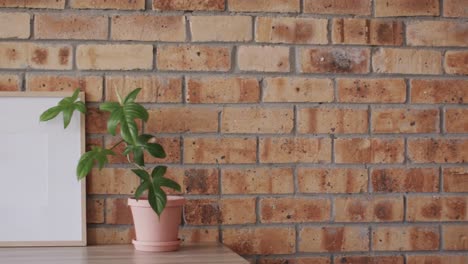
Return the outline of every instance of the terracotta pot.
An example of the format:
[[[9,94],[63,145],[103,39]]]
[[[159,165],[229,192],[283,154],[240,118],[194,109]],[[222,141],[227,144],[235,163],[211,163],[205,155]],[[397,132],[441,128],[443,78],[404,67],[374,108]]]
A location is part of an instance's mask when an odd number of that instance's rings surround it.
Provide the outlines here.
[[[133,242],[135,249],[141,251],[163,252],[170,251],[175,251],[179,249],[180,243],[178,236],[179,225],[181,224],[182,209],[186,198],[178,196],[168,196],[166,207],[159,220],[157,215],[150,206],[149,202],[145,199],[136,200],[131,198],[128,200],[128,204],[131,208],[136,232],[136,238]]]

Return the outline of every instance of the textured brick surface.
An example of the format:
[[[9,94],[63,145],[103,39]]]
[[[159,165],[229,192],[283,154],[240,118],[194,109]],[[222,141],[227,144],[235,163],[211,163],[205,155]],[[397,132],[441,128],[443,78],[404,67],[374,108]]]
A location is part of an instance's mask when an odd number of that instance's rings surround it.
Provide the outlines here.
[[[164,41],[168,42],[183,41],[186,39],[185,24],[185,18],[182,16],[158,16],[136,15],[118,15],[112,17],[111,27],[112,29],[111,38],[114,40],[128,40],[151,41]]]
[[[325,44],[328,42],[327,37],[327,20],[323,19],[295,18],[283,18],[261,17],[256,18],[256,35],[255,39],[257,42],[280,43],[316,44]]]
[[[434,226],[403,226],[383,227],[373,228],[372,235],[372,249],[379,251],[403,251],[422,250],[426,251],[437,250],[440,248],[440,237],[439,228]]]
[[[108,34],[108,21],[107,17],[103,16],[79,15],[72,15],[68,14],[64,15],[40,14],[35,16],[34,28],[35,34],[35,38],[42,39],[95,39],[99,40],[106,39]]]
[[[300,239],[299,248],[299,252],[342,252],[365,251],[369,249],[369,231],[367,227],[353,226],[342,227],[338,226],[339,227],[304,227],[299,232]]]
[[[137,123],[139,131],[156,136],[151,141],[163,145],[167,156],[164,160],[143,154],[149,170],[161,163],[168,166],[166,176],[181,185],[181,192],[166,189],[169,195],[183,195],[187,200],[179,236],[183,243],[222,241],[253,264],[466,264],[467,236],[468,150],[468,48],[468,4],[465,0],[68,0],[0,0],[0,95],[13,91],[50,92],[84,90],[89,110],[86,116],[86,148],[96,145],[112,148],[121,138],[107,134],[107,113],[98,110],[100,102],[119,102],[118,94],[124,95],[136,88],[142,88],[136,100],[148,109],[150,117],[146,124]],[[102,171],[94,168],[87,180],[88,244],[129,244],[134,238],[132,219],[126,203],[140,183],[127,164],[124,145],[119,145]]]
[[[423,50],[388,48],[379,48],[373,55],[373,68],[374,72],[383,73],[419,74],[442,74],[441,63],[442,57],[440,51],[430,50]]]
[[[0,13],[0,24],[2,25],[2,29],[0,32],[0,39],[7,38],[13,38],[24,39],[29,38],[30,34],[30,15],[26,13],[18,13]]]
[[[404,16],[438,16],[440,13],[439,0],[415,0],[411,1],[401,0],[391,0],[393,1],[385,0],[374,0],[375,8],[375,15],[378,17]]]
[[[376,20],[362,19],[334,19],[332,23],[332,39],[333,43],[342,44],[353,44],[386,45],[401,45],[403,42],[403,23],[396,21]]]
[[[15,75],[7,74],[1,74],[0,77],[0,91],[19,91],[21,86],[21,82],[19,76]]]
[[[307,13],[330,14],[340,14],[363,15],[371,15],[371,1],[365,0],[347,0],[349,1],[341,0],[304,0],[304,12]]]

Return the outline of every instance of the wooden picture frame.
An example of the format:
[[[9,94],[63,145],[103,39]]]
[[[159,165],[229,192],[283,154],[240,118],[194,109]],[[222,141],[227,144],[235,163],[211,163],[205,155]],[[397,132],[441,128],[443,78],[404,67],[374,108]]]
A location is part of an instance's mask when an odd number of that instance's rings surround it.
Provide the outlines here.
[[[6,124],[0,126],[0,144],[16,144],[3,150],[4,167],[2,167],[2,152],[0,148],[0,247],[71,246],[86,246],[86,184],[84,179],[78,183],[75,171],[79,158],[85,151],[85,116],[75,111],[69,127],[64,131],[62,114],[47,122],[39,122],[39,118],[42,112],[53,106],[64,97],[71,96],[73,92],[0,92],[0,124]],[[36,155],[38,160],[32,157],[23,157],[24,150],[19,157],[11,157],[17,149],[23,147],[34,153],[25,155],[32,155],[36,152],[47,153],[47,159],[53,156],[54,160],[45,164],[43,155]],[[34,170],[33,176],[24,175],[12,177],[12,169],[23,171]],[[26,131],[23,136],[21,129],[27,129],[28,125],[32,127],[39,127],[37,134],[33,131]],[[33,197],[28,197],[28,193],[23,192],[22,188],[39,192]],[[21,213],[30,208],[23,214],[30,217],[35,215],[37,219],[22,220]],[[47,225],[42,231],[36,226],[29,225],[41,225],[35,221],[43,222]],[[34,190],[25,183],[29,180],[34,181],[40,185],[34,184]],[[85,101],[82,91],[79,95],[81,101]],[[15,231],[23,232],[13,239]],[[22,138],[20,143],[13,143],[15,139]],[[55,144],[61,140],[68,144]],[[13,208],[21,205],[23,210]],[[18,165],[24,164],[24,166],[14,166],[15,161]],[[12,183],[17,187],[21,184],[20,188],[13,188]],[[39,181],[45,177],[46,183]],[[38,207],[33,208],[29,201]],[[63,192],[61,188],[70,188]],[[48,192],[57,191],[53,195]],[[36,119],[38,124],[32,124]],[[66,171],[66,177],[61,173]],[[39,140],[46,137],[48,140]],[[60,208],[61,212],[54,211]],[[76,139],[80,142],[73,143]],[[19,199],[21,203],[16,204]],[[4,190],[2,195],[2,185]]]

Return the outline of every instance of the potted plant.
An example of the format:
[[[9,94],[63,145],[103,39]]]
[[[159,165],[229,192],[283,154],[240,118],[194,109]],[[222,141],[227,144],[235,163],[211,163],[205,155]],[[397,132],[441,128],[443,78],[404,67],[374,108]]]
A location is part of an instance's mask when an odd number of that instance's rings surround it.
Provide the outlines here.
[[[100,104],[99,109],[110,113],[107,123],[108,133],[115,136],[119,127],[121,140],[109,149],[98,146],[94,146],[80,157],[76,171],[78,180],[85,178],[96,164],[101,170],[108,161],[108,156],[115,155],[114,149],[121,144],[126,145],[123,153],[127,158],[129,164],[133,167],[132,172],[141,179],[141,183],[136,190],[133,198],[128,199],[128,203],[131,208],[136,232],[136,238],[133,242],[136,250],[147,251],[173,251],[179,249],[178,229],[181,221],[182,207],[185,202],[185,198],[178,196],[167,196],[163,186],[178,191],[182,188],[179,184],[164,176],[167,170],[167,166],[155,166],[150,173],[145,167],[144,152],[156,158],[166,158],[164,148],[159,144],[149,142],[154,136],[141,133],[138,128],[137,119],[144,123],[148,121],[148,112],[142,105],[134,102],[141,88],[136,88],[123,99],[117,92],[118,102],[105,102]],[[64,128],[68,126],[75,111],[86,114],[86,105],[78,99],[79,92],[78,88],[71,96],[63,99],[55,106],[45,111],[40,117],[40,121],[47,121],[57,117],[61,112],[63,116]],[[145,198],[141,198],[145,192]]]

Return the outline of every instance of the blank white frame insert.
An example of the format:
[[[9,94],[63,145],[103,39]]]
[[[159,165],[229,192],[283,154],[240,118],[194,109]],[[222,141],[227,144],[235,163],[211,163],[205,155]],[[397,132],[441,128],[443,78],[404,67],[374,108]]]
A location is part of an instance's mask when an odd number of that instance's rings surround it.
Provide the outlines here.
[[[72,94],[63,92],[0,92],[0,159],[0,247],[35,246],[86,246],[86,204],[85,181],[77,181],[75,170],[77,163],[85,148],[84,116],[78,112],[74,113],[71,123],[67,129],[63,129],[63,118],[61,114],[56,118],[47,122],[40,122],[39,118],[42,112],[56,105],[63,98]],[[80,92],[80,98],[84,102],[84,95]]]

